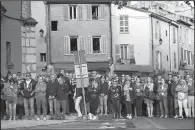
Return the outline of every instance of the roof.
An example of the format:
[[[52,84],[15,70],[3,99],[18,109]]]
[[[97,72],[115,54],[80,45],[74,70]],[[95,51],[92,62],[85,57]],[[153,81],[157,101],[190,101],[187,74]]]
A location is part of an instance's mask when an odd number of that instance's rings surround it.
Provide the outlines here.
[[[5,7],[1,4],[1,14],[3,14],[7,11]]]
[[[130,6],[125,6],[125,8],[133,9],[134,10],[147,13],[153,13],[145,9],[138,8]]]
[[[94,4],[92,3],[97,4],[107,4],[112,2],[114,0],[60,0],[56,1],[52,0],[49,0],[45,3],[48,4]]]

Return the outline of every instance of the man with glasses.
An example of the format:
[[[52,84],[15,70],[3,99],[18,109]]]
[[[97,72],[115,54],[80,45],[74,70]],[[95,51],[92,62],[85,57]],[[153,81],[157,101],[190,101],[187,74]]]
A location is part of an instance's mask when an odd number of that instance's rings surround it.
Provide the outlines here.
[[[34,101],[35,93],[36,81],[35,81],[31,78],[31,74],[29,73],[27,73],[26,76],[26,81],[25,79],[21,85],[21,93],[24,98],[24,103],[25,113],[25,117],[29,119],[35,118],[34,117]],[[29,109],[28,105],[30,104],[30,117],[29,114]]]
[[[155,105],[154,109],[155,107],[154,112],[156,116],[156,117],[160,117],[160,107],[159,103],[160,99],[156,98],[154,101],[154,107]],[[154,92],[156,96],[158,93],[158,87],[161,83],[162,79],[162,77],[159,73],[157,76],[157,81],[155,81],[154,86]]]

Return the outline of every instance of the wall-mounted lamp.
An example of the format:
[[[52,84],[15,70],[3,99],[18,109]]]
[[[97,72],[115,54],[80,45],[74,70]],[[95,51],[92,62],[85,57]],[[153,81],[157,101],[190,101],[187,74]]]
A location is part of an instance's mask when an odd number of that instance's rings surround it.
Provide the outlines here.
[[[161,45],[163,41],[160,37],[159,42],[160,46]]]
[[[43,37],[44,31],[41,29],[39,32],[41,37]]]

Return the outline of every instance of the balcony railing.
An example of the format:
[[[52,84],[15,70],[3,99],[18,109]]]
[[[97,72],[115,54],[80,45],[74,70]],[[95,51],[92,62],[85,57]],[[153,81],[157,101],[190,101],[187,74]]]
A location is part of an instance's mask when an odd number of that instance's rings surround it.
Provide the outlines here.
[[[130,59],[126,59],[118,58],[117,61],[117,63],[124,64],[135,64],[135,59],[134,58]]]

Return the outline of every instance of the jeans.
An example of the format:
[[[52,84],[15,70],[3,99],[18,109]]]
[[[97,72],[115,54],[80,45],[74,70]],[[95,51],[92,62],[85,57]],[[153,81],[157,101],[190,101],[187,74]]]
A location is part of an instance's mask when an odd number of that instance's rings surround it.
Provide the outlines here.
[[[97,98],[91,98],[89,102],[90,104],[90,112],[94,115],[98,114],[97,113],[98,106],[99,104],[98,105],[99,99]]]
[[[9,105],[8,100],[5,100],[6,112],[7,117],[9,114]]]
[[[34,97],[29,98],[31,99],[27,99],[25,98],[23,99],[24,101],[25,115],[25,116],[29,116],[29,107],[28,109],[30,103],[30,115],[33,116],[34,116]]]
[[[19,116],[19,119],[23,119],[22,118],[24,114],[24,106],[20,104],[17,104],[16,108],[18,116]]]
[[[62,106],[63,115],[65,116],[66,112],[66,105],[67,101],[65,100],[56,100],[57,116],[60,117],[60,110]]]
[[[132,116],[132,102],[131,101],[127,101],[125,102],[126,108],[126,110],[128,115],[131,114]]]
[[[137,97],[135,101],[136,105],[136,112],[138,117],[141,117],[142,115],[142,110],[143,98],[144,97],[140,96],[138,97]]]
[[[188,113],[191,118],[191,116],[194,117],[195,116],[194,113],[194,96],[188,96]]]
[[[69,95],[68,98],[66,101],[66,113],[69,114],[70,113],[69,106],[69,101],[70,103],[69,99]]]
[[[174,100],[174,114],[177,115],[179,114],[178,107],[178,101],[175,97]]]
[[[115,118],[120,118],[120,100],[112,100],[111,103],[112,110],[114,114]]]
[[[184,109],[186,116],[188,116],[188,112],[187,103],[187,99],[183,100],[178,100],[179,112],[179,116],[182,116],[183,114],[183,107]]]
[[[154,102],[155,108],[155,115],[158,116],[160,115],[160,107],[159,103],[160,105],[159,100],[155,100],[155,104]]]
[[[103,95],[105,96],[99,96],[100,103],[101,107],[101,113],[102,115],[104,110],[106,115],[107,115],[108,107],[107,108],[107,103],[108,95]]]
[[[48,99],[49,101],[49,107],[50,115],[56,115],[57,111],[56,104],[56,99],[50,99],[52,100]]]
[[[160,101],[160,103],[159,101],[160,107],[161,115],[164,115],[165,114],[167,117],[168,113],[167,102],[167,97],[163,97]],[[166,113],[164,113],[164,112],[165,112]]]
[[[78,115],[78,117],[81,117],[82,115],[80,105],[81,99],[82,101],[82,96],[78,97],[75,99],[75,109]]]
[[[43,116],[46,117],[47,111],[47,106],[46,97],[40,96],[42,97],[36,97],[37,113],[37,116],[40,117],[41,113],[41,106],[43,110]]]
[[[15,119],[16,115],[16,104],[14,103],[9,103],[9,112],[10,118],[14,117]]]
[[[167,106],[168,104],[168,109],[169,117],[173,117],[174,113],[173,114],[174,108],[174,97],[170,96],[167,97],[167,104],[168,102]]]

